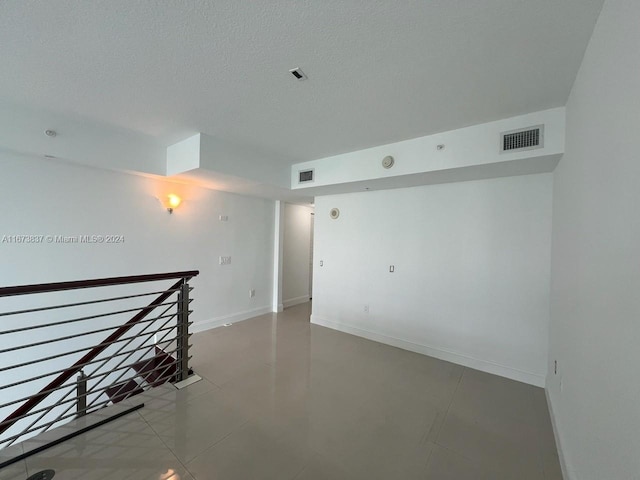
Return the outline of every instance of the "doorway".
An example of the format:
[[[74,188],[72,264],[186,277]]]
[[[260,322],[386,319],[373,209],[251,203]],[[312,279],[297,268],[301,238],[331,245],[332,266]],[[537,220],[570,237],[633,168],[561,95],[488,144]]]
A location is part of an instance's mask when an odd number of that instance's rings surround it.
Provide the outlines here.
[[[314,225],[315,213],[310,211],[310,236],[309,259],[309,299],[312,300],[313,296],[313,263],[314,241]]]
[[[311,299],[313,286],[313,253],[314,219],[313,207],[303,205],[285,204],[283,215],[284,219],[283,226],[282,300],[284,308],[307,302]]]

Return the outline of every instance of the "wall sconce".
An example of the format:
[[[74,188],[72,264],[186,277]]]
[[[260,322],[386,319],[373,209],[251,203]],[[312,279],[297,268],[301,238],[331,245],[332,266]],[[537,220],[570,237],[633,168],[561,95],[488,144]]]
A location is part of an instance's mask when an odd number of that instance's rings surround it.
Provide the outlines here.
[[[170,194],[166,196],[165,206],[170,215],[171,214],[172,214],[174,209],[178,207],[181,203],[182,199],[178,196],[174,194]]]

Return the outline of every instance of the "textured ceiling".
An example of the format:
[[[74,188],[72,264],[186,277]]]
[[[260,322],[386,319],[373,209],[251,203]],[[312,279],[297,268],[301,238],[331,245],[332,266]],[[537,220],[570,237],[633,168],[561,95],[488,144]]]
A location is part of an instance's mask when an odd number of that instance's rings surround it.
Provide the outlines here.
[[[247,144],[289,163],[314,159],[544,109],[565,104],[603,0],[273,0],[244,2],[236,0],[138,0],[5,0],[0,3],[0,102],[57,112],[153,135],[165,146],[199,132]],[[300,66],[310,79],[300,82],[291,77],[287,70]]]

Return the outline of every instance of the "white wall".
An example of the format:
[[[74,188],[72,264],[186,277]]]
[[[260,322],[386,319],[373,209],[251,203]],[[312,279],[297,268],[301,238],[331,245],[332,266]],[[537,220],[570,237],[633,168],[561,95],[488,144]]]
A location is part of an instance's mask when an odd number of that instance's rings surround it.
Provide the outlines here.
[[[291,167],[291,189],[303,189],[321,186],[453,169],[463,171],[468,167],[493,164],[502,166],[491,170],[496,177],[505,175],[499,173],[503,170],[510,171],[509,163],[520,163],[541,162],[545,167],[537,172],[548,171],[546,158],[562,154],[564,150],[565,109],[561,107],[510,118],[370,148],[326,158],[296,164]],[[500,153],[500,133],[507,131],[539,125],[544,124],[544,147],[539,149]],[[300,185],[298,175],[300,170],[314,169],[314,181]],[[396,162],[392,169],[384,169],[380,162],[386,155],[392,155]],[[443,150],[436,149],[439,144],[446,145]],[[475,178],[488,178],[484,176]]]
[[[0,286],[91,278],[197,269],[202,273],[194,281],[194,329],[202,329],[271,311],[274,213],[273,201],[235,195],[154,179],[63,163],[0,153],[1,172],[0,183],[4,207],[0,211]],[[22,244],[2,242],[2,236],[21,234],[51,235],[108,234],[123,235],[126,242],[119,244]],[[179,194],[184,203],[170,216],[156,198],[171,192]],[[233,257],[230,265],[220,266],[217,259],[221,255]],[[228,215],[228,222],[219,222],[219,215]],[[254,298],[249,297],[250,288],[257,290]]]
[[[309,265],[311,237],[311,216],[313,209],[309,207],[290,204],[285,204],[284,215],[284,236],[283,267],[283,302],[285,308],[308,301],[310,289],[309,280]]]
[[[537,385],[544,385],[548,338],[549,276],[552,174],[541,174],[395,190],[357,193],[315,198],[314,295],[312,321],[316,323]],[[332,207],[340,208],[340,217],[333,221],[328,214]],[[395,265],[395,273],[389,273],[389,265]],[[369,305],[369,313],[364,312],[364,305]]]
[[[640,3],[636,0],[606,0],[567,104],[567,149],[554,175],[551,323],[548,389],[567,479],[640,479],[640,384],[638,372],[640,360],[640,167],[638,141],[640,130]],[[558,375],[553,375],[553,362],[558,359]]]

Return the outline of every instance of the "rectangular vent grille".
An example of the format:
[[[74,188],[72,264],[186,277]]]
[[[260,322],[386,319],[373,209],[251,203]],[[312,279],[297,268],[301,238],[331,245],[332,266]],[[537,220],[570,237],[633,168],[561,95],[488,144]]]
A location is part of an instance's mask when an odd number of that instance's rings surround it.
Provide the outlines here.
[[[501,152],[527,150],[539,148],[543,148],[543,125],[538,126],[501,133]]]
[[[303,183],[312,182],[314,179],[314,171],[312,168],[311,170],[299,171],[299,183]]]

